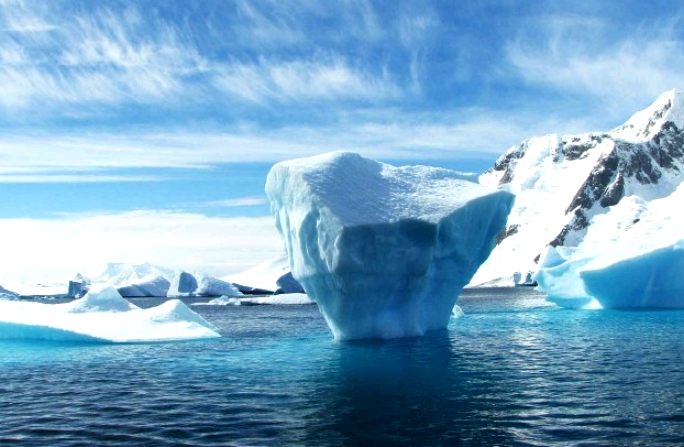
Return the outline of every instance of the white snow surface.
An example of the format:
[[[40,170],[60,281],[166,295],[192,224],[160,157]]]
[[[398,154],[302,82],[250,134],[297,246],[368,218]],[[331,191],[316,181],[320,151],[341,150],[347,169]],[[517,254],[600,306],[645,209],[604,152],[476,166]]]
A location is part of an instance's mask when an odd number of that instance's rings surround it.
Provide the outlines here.
[[[293,293],[289,294],[283,294],[268,296],[262,296],[258,297],[254,296],[245,296],[237,298],[230,296],[223,296],[213,299],[206,303],[194,303],[193,306],[210,305],[240,305],[244,304],[263,305],[309,305],[315,303],[306,294],[300,293]]]
[[[593,298],[597,299],[604,308],[619,307],[684,307],[684,246],[684,213],[679,211],[684,200],[684,182],[672,194],[664,198],[648,202],[636,196],[626,197],[611,209],[610,213],[598,215],[593,218],[583,241],[578,247],[569,249],[549,249],[540,270],[536,275],[540,288],[549,295],[549,300],[566,307],[582,307]]]
[[[222,278],[225,281],[244,286],[253,288],[257,288],[273,292],[278,289],[277,281],[289,272],[290,268],[287,256],[284,252],[282,255],[265,261],[254,266],[240,273],[232,274]]]
[[[276,221],[276,226],[283,236],[294,276],[318,305],[336,339],[389,338],[422,335],[427,331],[445,328],[460,291],[491,251],[496,235],[504,228],[513,200],[512,194],[473,183],[461,174],[445,169],[421,166],[397,167],[366,159],[355,153],[336,152],[278,163],[271,169],[266,182],[266,189]]]
[[[480,176],[480,183],[493,188],[500,185],[516,195],[516,201],[508,219],[506,235],[474,276],[469,286],[494,286],[514,283],[514,275],[526,276],[527,272],[537,272],[541,264],[534,261],[574,218],[576,209],[569,209],[576,195],[586,187],[585,181],[593,174],[600,173],[602,164],[609,157],[616,157],[627,166],[634,161],[632,149],[626,146],[617,147],[625,142],[651,144],[655,135],[668,121],[684,130],[684,95],[677,89],[662,94],[652,105],[634,115],[623,125],[606,133],[595,132],[575,135],[549,135],[531,138],[511,148],[498,159],[497,164],[507,165],[506,169],[493,169]],[[629,225],[631,216],[622,206],[632,207],[670,196],[683,181],[684,164],[681,159],[674,158],[670,169],[658,167],[653,157],[643,161],[645,165],[651,164],[660,177],[655,181],[642,182],[626,175],[622,176],[624,193],[618,205],[603,207],[598,202],[590,209],[582,210],[593,226],[600,215],[613,215],[610,219],[616,227],[618,219],[622,228]],[[590,230],[580,229],[569,232],[562,245],[566,247],[576,247],[583,244]],[[655,249],[657,235],[645,235],[645,245]],[[614,232],[622,231],[617,229],[600,235],[615,238]],[[644,152],[653,154],[652,148],[645,147]],[[603,192],[602,187],[593,192],[599,195]],[[580,148],[576,156],[571,153],[573,149]],[[617,177],[610,186],[615,186]]]
[[[59,304],[50,304],[16,301],[0,301],[0,339],[17,339],[67,341],[124,342],[148,342],[171,341],[220,337],[215,327],[178,300],[170,300],[156,307],[145,309],[141,309],[122,298],[115,288],[110,287],[96,292],[91,291],[84,297],[69,303]]]
[[[194,293],[195,295],[204,296],[229,296],[233,297],[243,295],[232,283],[209,276],[199,276],[198,286]]]
[[[645,141],[649,139],[662,128],[663,124],[669,121],[673,123],[682,130],[684,127],[684,94],[680,91],[676,89],[672,89],[661,94],[653,104],[646,108],[635,113],[627,122],[611,131],[613,135],[620,139],[637,142]]]

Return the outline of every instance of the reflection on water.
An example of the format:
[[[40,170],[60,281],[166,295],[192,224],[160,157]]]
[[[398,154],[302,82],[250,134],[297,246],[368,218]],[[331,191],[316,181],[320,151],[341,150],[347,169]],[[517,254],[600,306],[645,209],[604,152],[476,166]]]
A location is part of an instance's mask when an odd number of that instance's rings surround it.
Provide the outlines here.
[[[362,445],[567,445],[684,444],[684,312],[571,311],[548,306],[539,295],[528,289],[489,291],[467,291],[460,303],[466,315],[452,323],[451,329],[420,338],[378,342],[334,343],[315,306],[271,307],[204,307],[196,309],[221,329],[223,339],[180,343],[116,345],[0,343],[0,443],[67,445]]]

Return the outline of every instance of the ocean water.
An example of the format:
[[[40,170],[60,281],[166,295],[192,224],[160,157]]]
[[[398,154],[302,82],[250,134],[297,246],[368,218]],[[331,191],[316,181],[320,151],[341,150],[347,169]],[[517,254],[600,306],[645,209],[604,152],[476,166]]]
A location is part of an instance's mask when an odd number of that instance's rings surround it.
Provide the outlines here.
[[[449,330],[410,340],[334,343],[315,306],[198,307],[194,308],[219,327],[224,337],[216,340],[155,344],[97,344],[0,342],[0,445],[177,445],[208,446],[231,445],[303,445],[307,446],[382,445],[684,445],[684,311],[585,311],[563,310],[546,304],[541,296],[526,288],[466,292],[460,301],[466,316],[451,323]],[[148,299],[134,301],[145,306],[158,303]]]

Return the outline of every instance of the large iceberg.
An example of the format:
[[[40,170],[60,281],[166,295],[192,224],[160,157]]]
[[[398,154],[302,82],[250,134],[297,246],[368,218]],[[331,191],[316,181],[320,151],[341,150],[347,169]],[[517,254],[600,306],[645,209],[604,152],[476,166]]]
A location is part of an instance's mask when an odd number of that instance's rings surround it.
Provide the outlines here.
[[[677,212],[684,200],[684,182],[669,196],[647,202],[637,196],[627,196],[618,204],[613,206],[610,213],[594,216],[582,244],[572,249],[550,248],[542,262],[542,266],[536,276],[541,289],[548,294],[548,299],[564,307],[594,307],[597,303],[606,308],[665,307],[684,307],[684,214]]]
[[[473,183],[454,171],[424,166],[395,167],[364,158],[354,153],[337,152],[275,164],[267,177],[266,188],[278,229],[284,238],[292,273],[319,307],[336,339],[389,338],[423,335],[427,331],[446,328],[459,293],[491,251],[496,237],[503,229],[513,202],[513,194]]]
[[[68,303],[58,304],[12,301],[0,301],[0,339],[75,341],[126,342],[148,342],[198,339],[220,337],[215,327],[178,300],[170,300],[156,307],[145,309],[139,308],[121,297],[115,288],[110,287],[97,292],[90,291],[85,297]]]

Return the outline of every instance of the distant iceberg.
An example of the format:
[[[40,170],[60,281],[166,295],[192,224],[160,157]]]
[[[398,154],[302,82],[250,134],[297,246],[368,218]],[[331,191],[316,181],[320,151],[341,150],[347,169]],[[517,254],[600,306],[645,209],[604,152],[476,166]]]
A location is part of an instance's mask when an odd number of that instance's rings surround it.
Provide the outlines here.
[[[228,281],[236,285],[243,293],[250,294],[292,293],[302,293],[304,290],[300,283],[292,276],[287,255],[284,254],[275,258],[267,260],[250,268],[242,272],[227,276],[224,280]]]
[[[292,293],[290,294],[281,294],[269,296],[261,296],[257,297],[251,296],[236,297],[230,296],[223,296],[213,299],[206,303],[194,303],[193,306],[216,305],[234,305],[238,306],[243,305],[310,305],[315,303],[306,294],[300,293]]]
[[[156,307],[145,309],[141,309],[124,299],[115,288],[110,287],[97,292],[91,291],[83,298],[62,304],[51,304],[15,301],[0,301],[0,339],[27,340],[84,341],[124,343],[122,342],[155,342],[199,339],[220,337],[217,328],[194,312],[179,300],[170,300]]]
[[[202,296],[229,296],[233,297],[243,295],[236,286],[229,282],[209,276],[201,276],[198,281],[198,285],[193,295]]]
[[[190,296],[194,294],[198,286],[198,282],[194,275],[184,271],[180,271],[173,278],[167,293],[168,297]]]
[[[340,152],[277,163],[267,176],[266,189],[276,220],[276,226],[284,238],[292,273],[319,307],[336,339],[391,338],[423,335],[426,331],[446,328],[460,291],[487,257],[494,246],[496,236],[504,229],[513,201],[513,194],[475,184],[461,174],[444,169],[423,166],[395,167],[364,158],[357,154]]]

